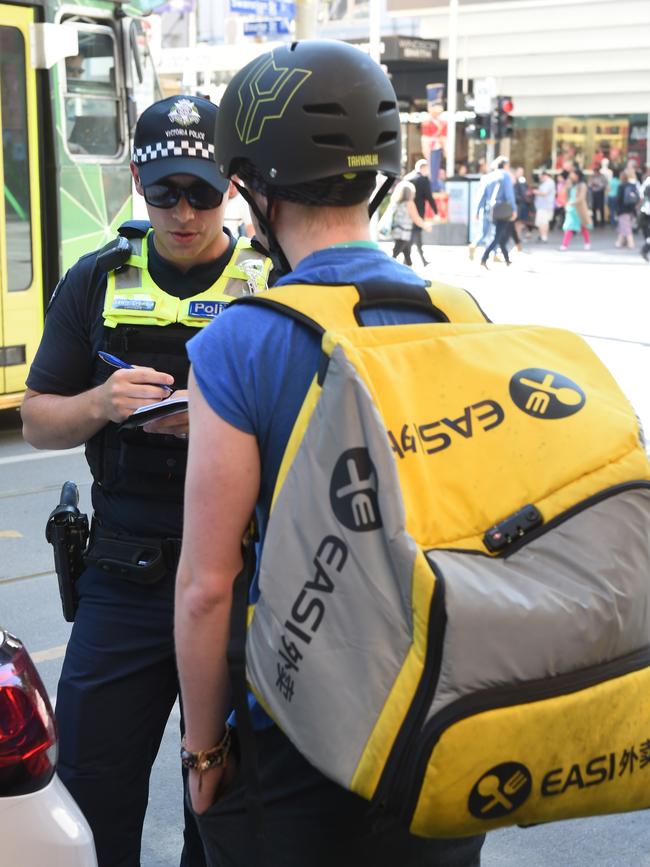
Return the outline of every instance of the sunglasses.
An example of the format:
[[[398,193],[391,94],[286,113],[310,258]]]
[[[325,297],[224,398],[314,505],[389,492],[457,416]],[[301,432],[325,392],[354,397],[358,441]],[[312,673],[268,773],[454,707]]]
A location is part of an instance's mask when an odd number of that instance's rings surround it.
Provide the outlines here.
[[[162,209],[170,209],[176,206],[183,197],[194,210],[209,210],[220,206],[223,200],[223,194],[205,182],[196,182],[185,188],[172,183],[165,181],[143,187],[145,201],[151,206]]]

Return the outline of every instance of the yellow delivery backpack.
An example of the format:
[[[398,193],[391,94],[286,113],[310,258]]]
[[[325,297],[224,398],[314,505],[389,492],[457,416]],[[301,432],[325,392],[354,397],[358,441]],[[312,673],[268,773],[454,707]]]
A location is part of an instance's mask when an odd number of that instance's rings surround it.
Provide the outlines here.
[[[615,381],[585,342],[572,332],[538,326],[490,324],[467,293],[437,285],[421,291],[442,322],[359,328],[360,294],[354,286],[283,286],[242,302],[270,305],[322,332],[322,363],[303,404],[281,466],[260,562],[260,597],[251,614],[246,641],[247,677],[262,705],[306,758],[332,780],[399,816],[413,834],[430,837],[471,835],[500,827],[650,807],[650,467],[638,418]]]

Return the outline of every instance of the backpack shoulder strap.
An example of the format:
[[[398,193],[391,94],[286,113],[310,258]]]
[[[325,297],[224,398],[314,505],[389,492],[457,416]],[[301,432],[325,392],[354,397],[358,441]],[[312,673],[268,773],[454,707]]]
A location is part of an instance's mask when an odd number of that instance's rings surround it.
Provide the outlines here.
[[[464,290],[437,282],[426,284],[423,280],[421,285],[398,286],[394,284],[361,282],[355,285],[328,285],[294,284],[274,288],[264,294],[237,299],[234,306],[240,303],[261,303],[289,316],[321,333],[327,330],[339,330],[363,326],[361,314],[364,309],[380,306],[402,306],[432,313],[438,322],[480,323],[489,321],[474,298]]]

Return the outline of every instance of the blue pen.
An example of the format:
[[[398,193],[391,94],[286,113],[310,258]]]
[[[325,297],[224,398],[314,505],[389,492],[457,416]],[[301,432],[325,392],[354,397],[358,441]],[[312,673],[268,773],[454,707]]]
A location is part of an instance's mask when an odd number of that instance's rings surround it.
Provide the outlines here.
[[[113,367],[120,369],[133,369],[134,365],[126,362],[109,353],[102,351],[98,351],[98,355],[104,362]],[[159,383],[155,385],[166,390],[171,394],[173,390],[169,385]]]

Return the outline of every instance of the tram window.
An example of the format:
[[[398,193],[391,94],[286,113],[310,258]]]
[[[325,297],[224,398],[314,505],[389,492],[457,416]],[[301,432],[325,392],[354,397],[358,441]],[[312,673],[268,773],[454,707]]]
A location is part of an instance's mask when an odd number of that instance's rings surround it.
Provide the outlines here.
[[[79,29],[79,54],[65,59],[65,80],[64,95],[67,145],[70,154],[115,157],[121,152],[122,144],[118,91],[115,72],[117,62],[114,37],[106,31],[86,30]]]
[[[6,252],[8,291],[21,291],[30,287],[33,273],[31,228],[30,186],[27,119],[25,46],[22,33],[15,27],[0,26],[0,106],[2,117],[2,164],[4,183],[3,195],[6,239],[4,244],[0,241]]]

